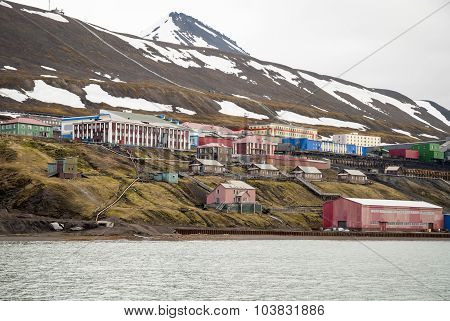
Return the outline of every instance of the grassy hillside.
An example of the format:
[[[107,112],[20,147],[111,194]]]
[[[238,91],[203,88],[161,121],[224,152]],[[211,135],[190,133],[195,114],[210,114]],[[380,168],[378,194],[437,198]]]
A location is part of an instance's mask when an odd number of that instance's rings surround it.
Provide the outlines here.
[[[2,136],[0,142],[0,211],[29,214],[55,218],[93,220],[98,210],[111,203],[135,178],[136,168],[130,160],[98,146],[59,142],[52,140],[38,140],[30,138],[8,137]],[[120,219],[125,222],[158,226],[239,227],[248,228],[295,228],[304,229],[319,228],[321,223],[320,215],[314,212],[309,207],[319,207],[324,203],[301,185],[294,182],[285,182],[270,180],[248,180],[247,182],[257,189],[257,199],[265,208],[264,214],[254,214],[220,213],[213,209],[203,209],[207,192],[195,184],[192,180],[183,178],[175,185],[159,182],[137,182],[115,206],[105,213],[103,217]],[[421,187],[419,183],[391,182],[383,183],[379,182],[364,186],[329,181],[315,183],[326,192],[334,192],[353,197],[401,199],[416,199],[415,193],[421,194],[419,198],[440,204],[448,202],[448,192],[438,185]],[[131,149],[130,154],[150,159],[137,162],[140,169],[146,171],[169,170],[186,170],[192,152],[172,153],[165,151],[137,149]],[[79,156],[79,168],[88,178],[65,180],[47,177],[47,164],[57,157]],[[224,176],[198,176],[197,178],[212,187],[226,180]],[[326,174],[332,179],[332,172]]]

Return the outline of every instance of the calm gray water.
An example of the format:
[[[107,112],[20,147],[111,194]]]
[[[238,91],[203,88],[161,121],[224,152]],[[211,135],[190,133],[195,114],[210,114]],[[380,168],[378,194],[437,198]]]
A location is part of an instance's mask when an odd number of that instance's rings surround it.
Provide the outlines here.
[[[361,243],[356,241],[276,240],[268,241],[217,241],[161,242],[102,241],[94,242],[0,242],[0,299],[5,300],[429,300],[450,299],[450,241],[365,241]],[[369,247],[397,266],[392,265],[363,245]]]

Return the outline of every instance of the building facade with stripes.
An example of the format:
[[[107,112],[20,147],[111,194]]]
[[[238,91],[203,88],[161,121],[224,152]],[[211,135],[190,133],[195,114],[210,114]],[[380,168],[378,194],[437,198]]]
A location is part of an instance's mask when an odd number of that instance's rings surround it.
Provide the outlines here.
[[[115,112],[102,110],[98,118],[92,119],[77,120],[73,122],[73,127],[72,138],[78,140],[121,145],[162,148],[177,150],[186,150],[190,148],[189,139],[189,130],[178,125],[155,116],[122,112]]]

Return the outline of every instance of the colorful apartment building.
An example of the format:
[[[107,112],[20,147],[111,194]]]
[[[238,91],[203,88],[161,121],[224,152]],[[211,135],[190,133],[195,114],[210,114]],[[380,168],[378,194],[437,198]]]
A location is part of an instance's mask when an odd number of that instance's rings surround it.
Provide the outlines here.
[[[285,124],[273,123],[267,124],[253,124],[248,126],[248,130],[255,135],[286,138],[306,138],[314,140],[318,138],[317,130],[310,128],[304,128],[304,127]]]
[[[274,155],[275,149],[277,144],[272,142],[261,136],[246,136],[246,137],[233,141],[233,155]]]
[[[333,135],[332,138],[333,142],[341,144],[348,144],[352,145],[369,147],[378,146],[381,144],[381,137],[375,136],[370,136],[360,135],[357,133],[352,133],[348,134],[341,134]]]
[[[20,117],[0,123],[0,134],[11,135],[25,136],[40,137],[46,137],[53,138],[53,126],[42,122],[38,120],[27,118],[22,118]]]

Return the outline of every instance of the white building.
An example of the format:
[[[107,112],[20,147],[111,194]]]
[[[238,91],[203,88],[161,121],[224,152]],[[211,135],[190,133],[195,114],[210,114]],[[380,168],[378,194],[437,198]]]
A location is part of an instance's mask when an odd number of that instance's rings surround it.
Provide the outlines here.
[[[189,150],[189,130],[181,126],[152,115],[138,114],[127,112],[120,112],[101,110],[99,115],[91,117],[82,117],[66,118],[62,121],[64,125],[73,126],[72,139],[102,143],[148,147],[166,148],[170,149]]]
[[[351,133],[349,134],[343,134],[333,135],[332,138],[333,142],[343,144],[352,144],[358,146],[363,146],[368,147],[379,146],[381,143],[381,137],[375,136],[366,136],[360,135],[357,133]]]

